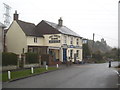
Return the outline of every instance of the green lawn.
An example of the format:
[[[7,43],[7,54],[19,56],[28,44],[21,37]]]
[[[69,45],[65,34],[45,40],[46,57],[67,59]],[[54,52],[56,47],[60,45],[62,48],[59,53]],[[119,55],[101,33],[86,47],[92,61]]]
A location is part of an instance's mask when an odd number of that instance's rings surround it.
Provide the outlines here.
[[[54,70],[58,69],[55,67],[49,67],[47,71],[46,69],[47,68],[34,68],[34,73],[32,75],[31,70],[32,69],[23,70],[11,72],[11,80],[12,80],[24,77],[29,76],[36,74],[38,74],[48,71]],[[5,73],[0,74],[1,77],[2,75],[2,80],[3,82],[8,81],[9,81],[8,78],[8,76],[7,72]],[[1,80],[0,79],[0,81],[1,81]]]

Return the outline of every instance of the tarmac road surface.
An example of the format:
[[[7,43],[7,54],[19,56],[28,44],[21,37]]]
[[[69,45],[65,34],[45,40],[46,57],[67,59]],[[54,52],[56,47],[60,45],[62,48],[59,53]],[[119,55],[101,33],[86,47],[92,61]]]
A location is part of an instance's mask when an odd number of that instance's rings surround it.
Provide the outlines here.
[[[108,63],[103,63],[105,64],[93,64],[77,65],[72,65],[71,67],[67,67],[67,68],[51,72],[35,76],[19,80],[3,84],[3,88],[117,88],[118,86],[118,78],[117,74],[114,69],[115,68],[108,68]],[[114,65],[116,65],[116,61],[115,63],[111,63]]]

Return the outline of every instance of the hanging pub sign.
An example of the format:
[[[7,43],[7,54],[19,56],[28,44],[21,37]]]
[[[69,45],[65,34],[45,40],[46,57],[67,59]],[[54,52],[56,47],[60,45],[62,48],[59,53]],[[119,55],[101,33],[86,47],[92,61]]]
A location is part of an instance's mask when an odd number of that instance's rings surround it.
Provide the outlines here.
[[[49,36],[49,43],[60,43],[60,36],[58,35],[53,35]]]

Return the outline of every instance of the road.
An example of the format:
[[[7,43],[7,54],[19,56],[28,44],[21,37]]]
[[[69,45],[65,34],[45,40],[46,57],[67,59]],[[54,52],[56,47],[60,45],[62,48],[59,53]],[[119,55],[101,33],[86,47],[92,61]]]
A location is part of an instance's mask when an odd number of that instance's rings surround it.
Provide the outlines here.
[[[78,65],[74,65],[70,67],[60,70],[55,71],[48,73],[35,76],[24,79],[18,80],[13,82],[5,83],[3,84],[3,88],[117,88],[118,86],[118,77],[114,69],[115,68],[108,68],[108,63],[103,63],[105,64],[94,64]],[[116,64],[115,62],[114,65]]]

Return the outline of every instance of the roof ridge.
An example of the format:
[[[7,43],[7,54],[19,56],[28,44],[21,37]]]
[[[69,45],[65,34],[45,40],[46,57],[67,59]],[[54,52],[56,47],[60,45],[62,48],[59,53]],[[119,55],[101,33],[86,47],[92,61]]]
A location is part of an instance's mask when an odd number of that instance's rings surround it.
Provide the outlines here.
[[[59,25],[56,23],[45,20],[43,20],[43,21],[54,24]],[[63,24],[62,26],[58,26],[61,27],[65,27]]]
[[[16,20],[18,21],[29,24],[31,24],[36,25],[33,23],[20,20]]]

